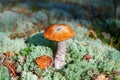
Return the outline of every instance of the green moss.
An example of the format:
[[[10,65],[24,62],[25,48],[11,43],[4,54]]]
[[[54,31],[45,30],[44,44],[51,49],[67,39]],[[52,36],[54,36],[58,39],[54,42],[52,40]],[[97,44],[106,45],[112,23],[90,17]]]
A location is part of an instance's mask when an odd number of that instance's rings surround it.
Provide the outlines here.
[[[36,67],[37,68],[36,62],[35,64],[35,59],[40,56],[45,55],[51,56],[52,58],[53,55],[52,50],[50,48],[42,46],[39,46],[35,47],[35,48],[28,56],[27,54],[26,61],[25,63],[20,63],[23,64],[19,66],[21,66],[23,70],[27,71],[31,70],[35,71],[33,70],[37,71]]]
[[[6,67],[4,67],[1,63],[0,65],[0,80],[10,80],[10,76],[8,71]]]
[[[27,47],[29,48],[25,48],[21,51],[21,55],[26,56],[24,55],[29,55],[30,53],[34,48],[35,47]]]
[[[34,13],[33,14],[31,18],[30,17],[30,21],[34,22],[35,23],[47,24],[48,22],[48,18],[47,11],[43,10],[39,10],[41,11],[38,11]]]
[[[67,46],[68,44],[66,59],[66,63],[67,63],[63,69],[59,70],[58,71],[54,69],[54,66],[52,66],[48,69],[43,71],[39,69],[35,63],[35,59],[39,56],[43,55],[47,55],[53,57],[54,50],[55,48],[55,44],[52,42],[43,38],[43,34],[41,33],[35,35],[30,37],[26,42],[26,43],[30,45],[34,45],[35,49],[27,56],[26,61],[22,66],[23,66],[23,70],[28,71],[34,71],[37,75],[41,75],[43,80],[79,80],[83,79],[87,80],[91,80],[91,79],[95,74],[104,73],[109,75],[113,74],[110,72],[114,69],[115,70],[119,70],[120,62],[119,58],[120,54],[120,52],[109,46],[104,44],[99,40],[101,39],[91,39],[88,35],[88,31],[86,28],[82,27],[77,27],[77,24],[74,23],[74,25],[70,22],[65,22],[66,24],[71,25],[71,27],[75,30],[76,34],[76,36],[71,39],[67,40]],[[92,58],[88,62],[83,59],[83,57],[85,54],[89,54]]]
[[[8,34],[0,32],[0,52],[4,52],[4,53],[8,51],[15,53],[17,53],[22,49],[26,47],[26,45],[24,41],[24,39],[17,39],[11,40],[8,36]]]
[[[6,31],[10,31],[11,30],[11,26],[12,28],[15,24],[17,20],[18,22],[21,18],[19,17],[21,16],[11,11],[4,11],[1,16],[0,19],[0,31],[3,31],[5,28]]]
[[[66,63],[65,67],[60,70],[56,70],[53,65],[49,67],[49,68],[45,70],[41,70],[37,65],[35,62],[36,58],[43,55],[47,55],[53,58],[54,58],[56,46],[55,47],[56,43],[52,41],[50,41],[44,38],[43,34],[44,32],[42,31],[33,35],[29,36],[26,41],[22,38],[16,38],[12,40],[8,37],[9,33],[7,34],[0,32],[0,53],[4,53],[8,51],[15,53],[19,53],[21,52],[23,54],[18,54],[14,57],[15,61],[18,61],[18,66],[17,70],[21,72],[20,79],[21,80],[39,80],[37,79],[46,80],[92,80],[93,75],[99,74],[100,73],[104,73],[114,78],[114,80],[120,80],[120,76],[115,74],[113,76],[112,70],[119,71],[120,69],[120,52],[106,44],[105,44],[99,39],[93,39],[89,37],[88,33],[88,29],[84,27],[91,25],[91,23],[85,20],[70,21],[64,21],[64,19],[72,19],[72,15],[69,13],[63,10],[53,9],[47,11],[47,9],[45,10],[41,10],[32,14],[29,17],[23,14],[22,15],[14,12],[8,11],[3,11],[0,16],[0,31],[4,31],[5,30],[13,34],[11,31],[13,30],[14,33],[22,33],[27,32],[28,35],[30,33],[26,31],[28,30],[29,31],[36,27],[34,25],[33,23],[44,24],[43,26],[54,23],[64,23],[70,26],[75,30],[76,34],[73,38],[66,41],[67,43],[67,48]],[[96,6],[96,1],[94,0],[90,3],[87,3],[90,1],[86,0],[85,1],[81,0],[72,0],[68,1],[68,2],[72,2],[80,4],[85,7],[86,5],[90,5],[92,4],[95,9],[94,11],[100,12],[100,7],[102,5],[107,4],[106,7],[111,8],[112,3],[110,3],[110,7],[109,7],[108,2],[104,1],[105,3],[103,4],[103,0],[102,1],[98,1]],[[119,18],[115,20],[117,28],[113,27],[114,25],[114,20],[106,20],[107,25],[109,22],[109,26],[111,26],[110,31],[113,30],[115,31],[111,33],[116,34],[119,38],[119,22],[120,24]],[[7,68],[0,64],[0,80],[10,80],[10,77]],[[76,15],[74,16],[75,18],[78,14],[78,18],[82,17],[84,16],[81,16],[84,10],[79,11],[79,9],[76,13],[75,11],[80,8],[75,8],[77,9],[72,11],[72,13]],[[83,56],[87,54],[91,55],[91,59],[88,61],[85,60]],[[106,9],[104,13],[103,11],[103,16],[107,17],[106,16]],[[88,18],[89,17],[88,13],[86,10],[85,14]],[[117,14],[115,15],[119,16],[118,14],[119,9],[117,9]],[[98,23],[99,27],[102,24],[100,20],[100,24]],[[79,26],[80,23],[83,23],[83,26]],[[107,14],[108,17],[112,14]],[[46,6],[52,5],[51,6],[55,4],[51,5],[51,3]],[[114,44],[114,39],[112,40],[113,44]],[[24,58],[26,59],[22,61],[23,57]],[[72,7],[71,9],[67,11],[71,11]],[[31,47],[35,49],[30,49]],[[57,2],[56,0],[54,1]],[[58,21],[61,20],[63,21]]]
[[[120,58],[120,52],[104,43],[99,39],[93,39],[89,37],[87,28],[82,27],[78,27],[79,22],[69,21],[60,21],[57,23],[64,23],[71,26],[74,30],[75,30],[76,34],[73,38],[66,41],[67,43],[67,48],[66,63],[65,67],[60,70],[57,70],[52,66],[45,70],[40,70],[35,62],[35,60],[36,58],[43,55],[47,55],[54,58],[55,46],[55,42],[45,39],[43,35],[43,31],[42,31],[31,36],[25,41],[25,44],[23,39],[19,39],[11,40],[7,37],[5,36],[1,36],[0,39],[0,47],[2,48],[1,50],[2,52],[11,51],[13,52],[17,50],[18,53],[22,49],[24,50],[30,54],[25,56],[26,60],[22,62],[23,61],[19,61],[18,69],[22,74],[20,79],[23,80],[28,79],[28,80],[32,77],[33,78],[34,76],[34,80],[36,80],[38,77],[36,76],[39,76],[40,79],[47,80],[87,80],[91,80],[94,74],[104,73],[107,74],[111,76],[112,75],[111,71],[114,70],[120,70],[120,61],[119,56]],[[85,54],[89,54],[91,57],[91,58],[88,63],[84,58],[83,58]],[[119,76],[113,75],[114,80],[115,79],[119,78]],[[30,50],[29,52],[29,47],[35,48]],[[28,48],[24,48],[27,44]],[[10,46],[7,45],[10,44]],[[19,54],[20,56],[22,55],[20,54]]]
[[[83,79],[87,80],[91,80],[92,76],[96,74],[103,73],[112,75],[111,71],[114,69],[118,70],[118,69],[120,66],[119,60],[120,52],[109,46],[108,45],[101,42],[100,39],[91,39],[88,35],[88,30],[85,28],[81,27],[77,27],[77,23],[75,24],[76,23],[67,22],[63,22],[65,23],[72,26],[72,27],[75,31],[76,32],[76,36],[71,39],[67,40],[67,46],[68,44],[66,59],[66,63],[67,63],[63,69],[59,70],[58,71],[54,69],[54,66],[52,66],[46,70],[42,71],[38,68],[34,61],[35,61],[36,57],[43,55],[46,55],[53,56],[55,45],[54,43],[54,46],[52,42],[47,40],[43,38],[42,34],[38,34],[34,35],[37,37],[32,36],[27,40],[27,44],[31,45],[35,45],[35,49],[27,56],[27,60],[24,64],[24,68],[25,68],[29,71],[35,71],[36,74],[42,76],[42,79],[47,80],[79,80]],[[83,57],[85,54],[89,54],[92,58],[91,58],[88,63],[87,61],[83,59]],[[62,23],[61,21],[60,23]]]
[[[31,72],[27,72],[23,71],[21,76],[20,80],[38,80],[38,77],[32,73]]]

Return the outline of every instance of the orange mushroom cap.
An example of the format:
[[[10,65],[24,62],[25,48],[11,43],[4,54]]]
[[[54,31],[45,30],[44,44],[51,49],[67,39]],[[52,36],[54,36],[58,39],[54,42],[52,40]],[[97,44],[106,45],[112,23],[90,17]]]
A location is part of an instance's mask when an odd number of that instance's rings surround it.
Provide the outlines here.
[[[39,57],[35,60],[40,69],[43,69],[41,70],[48,68],[52,63],[52,58],[48,56],[44,56],[46,55],[42,56]]]
[[[7,56],[13,57],[15,55],[11,52],[7,51],[6,53],[6,57]]]
[[[62,41],[63,41],[68,39],[74,36],[75,34],[75,33],[68,25],[64,24],[53,24],[51,25],[46,29],[44,33],[44,37],[50,40],[55,41],[59,41],[57,42]]]

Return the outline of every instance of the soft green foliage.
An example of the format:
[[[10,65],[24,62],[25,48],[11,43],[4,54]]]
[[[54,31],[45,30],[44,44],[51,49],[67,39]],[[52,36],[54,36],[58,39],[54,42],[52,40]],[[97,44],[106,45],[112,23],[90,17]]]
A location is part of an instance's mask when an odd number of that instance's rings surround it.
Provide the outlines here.
[[[110,32],[112,36],[116,37],[116,43],[117,41],[118,43],[117,39],[118,40],[120,41],[120,36],[119,38],[120,32],[120,19],[117,19],[113,20],[107,20],[106,23],[109,24],[109,34]]]
[[[36,47],[35,48],[26,58],[26,62],[24,63],[20,63],[23,64],[19,66],[19,68],[25,71],[34,70],[32,71],[36,70],[34,71],[39,71],[37,68],[37,66],[35,62],[35,59],[40,56],[45,55],[51,56],[52,58],[53,54],[52,50],[48,47],[40,46],[38,46]]]
[[[8,32],[9,31],[11,30],[11,26],[12,28],[15,24],[17,20],[18,22],[20,19],[20,15],[17,14],[13,12],[9,11],[6,11],[2,13],[0,17],[0,32],[2,28],[2,32],[5,28]]]
[[[47,69],[48,70],[43,70],[43,71],[39,69],[35,63],[35,59],[39,56],[44,55],[53,56],[55,46],[56,45],[51,42],[43,38],[43,34],[40,33],[32,36],[25,42],[30,45],[34,45],[35,49],[32,51],[31,51],[30,55],[27,56],[26,61],[24,64],[22,62],[21,72],[22,70],[27,71],[33,71],[38,75],[40,75],[43,80],[83,80],[81,79],[87,80],[91,80],[92,76],[96,74],[103,73],[112,75],[111,71],[114,70],[119,70],[120,68],[120,61],[119,56],[120,58],[120,52],[111,47],[107,45],[102,43],[99,39],[93,39],[88,36],[88,31],[86,28],[80,27],[77,26],[77,22],[75,23],[65,21],[64,23],[65,23],[71,26],[75,30],[76,34],[72,39],[67,40],[68,49],[66,59],[66,65],[63,69],[59,70],[55,70],[53,66]],[[85,54],[89,54],[92,58],[91,58],[88,63],[87,61],[83,59],[83,57]],[[60,22],[58,23],[62,23],[63,22]],[[19,67],[20,69],[20,66]]]
[[[31,54],[29,53],[35,48],[31,47],[27,47],[29,48],[24,48],[21,52],[21,53],[23,56],[27,55]]]
[[[119,19],[120,15],[120,6],[118,6],[116,10],[116,15]]]
[[[3,8],[3,6],[0,2],[0,12]]]
[[[4,52],[4,53],[8,51],[17,53],[22,49],[26,47],[26,45],[24,41],[24,39],[17,39],[11,40],[8,36],[8,34],[0,32],[0,52]]]
[[[31,16],[30,21],[34,22],[35,23],[39,23],[44,24],[42,23],[46,24],[48,20],[47,12],[44,10],[40,10],[40,11],[33,13],[32,18]]]
[[[22,20],[24,21],[16,21],[16,30],[14,30],[14,33],[19,33],[27,31],[32,30],[34,25],[30,22],[28,21]],[[21,19],[22,19],[22,18],[21,17]],[[13,28],[14,28],[14,27],[13,26]]]
[[[0,31],[11,32],[17,33],[21,33],[26,31],[33,30],[33,25],[34,27],[33,23],[32,23],[29,21],[27,16],[20,14],[14,13],[16,12],[8,11],[4,11],[0,16]],[[32,20],[32,18],[29,19]]]
[[[114,70],[119,71],[120,69],[120,52],[111,47],[106,44],[103,44],[100,39],[93,39],[89,37],[87,28],[86,28],[79,26],[78,27],[79,21],[80,20],[76,21],[61,21],[53,22],[55,21],[50,21],[50,23],[62,23],[66,24],[70,26],[75,30],[76,34],[73,38],[66,41],[68,48],[67,46],[66,64],[64,68],[60,70],[57,70],[52,66],[45,70],[40,70],[35,62],[35,60],[36,58],[43,55],[47,55],[54,58],[56,47],[56,43],[52,41],[50,41],[44,38],[43,33],[43,31],[42,31],[31,36],[30,36],[25,42],[23,38],[11,40],[12,39],[8,38],[8,34],[2,33],[0,33],[0,52],[4,53],[7,51],[18,53],[20,52],[23,54],[17,54],[17,58],[16,58],[19,63],[17,70],[21,72],[22,74],[20,77],[21,80],[37,80],[39,75],[39,77],[40,79],[45,80],[91,80],[93,76],[93,75],[101,73],[106,73],[104,74],[112,75],[111,71]],[[17,22],[18,26],[18,32],[19,30],[22,31],[26,26],[26,25],[31,26],[33,25],[29,23],[31,22],[23,22],[25,21]],[[38,21],[43,20],[44,22],[44,18],[45,17],[41,18],[46,15],[40,15],[41,14],[45,13],[43,12],[38,12],[36,16],[35,14],[35,20]],[[83,57],[85,54],[89,54],[91,57],[91,58],[88,63]],[[114,75],[113,77],[115,80],[119,80],[120,78],[119,76]],[[14,23],[15,20],[9,23],[9,20],[8,22],[10,25]],[[25,58],[25,62],[24,60],[22,61],[23,56]],[[1,23],[2,27],[4,25],[2,21]],[[0,64],[0,69],[3,69],[1,66]],[[8,74],[8,71],[4,73]],[[84,21],[84,23],[85,23],[87,24],[88,23]],[[37,16],[38,16],[42,16],[38,18]],[[0,72],[0,76],[1,74],[3,72]],[[3,77],[5,78],[3,75],[0,79]],[[11,13],[12,12],[8,13],[11,14]],[[29,26],[28,29],[30,28],[31,29]],[[5,80],[10,80],[8,79],[7,79]],[[26,47],[27,44],[27,49]]]
[[[27,72],[23,71],[21,76],[20,80],[38,80],[38,77],[34,74],[30,72]]]
[[[51,56],[52,57],[54,52],[53,51],[55,47],[55,43],[46,39],[45,40],[42,33],[37,34],[39,33],[36,34],[27,39],[26,42],[30,47],[30,44],[33,49],[32,48],[29,54],[29,55],[26,56],[26,62],[24,63],[21,62],[20,64],[22,65],[19,66],[19,70],[29,71],[33,70],[31,71],[35,71],[36,74],[41,73],[38,71],[40,71],[37,67],[36,62],[35,64],[35,59],[40,56],[45,55]]]
[[[10,80],[10,76],[8,71],[6,67],[4,67],[1,63],[0,65],[0,80]]]
[[[72,15],[66,11],[59,9],[53,9],[49,10],[48,15],[50,16],[51,22],[54,18],[61,19],[65,19],[72,18]]]

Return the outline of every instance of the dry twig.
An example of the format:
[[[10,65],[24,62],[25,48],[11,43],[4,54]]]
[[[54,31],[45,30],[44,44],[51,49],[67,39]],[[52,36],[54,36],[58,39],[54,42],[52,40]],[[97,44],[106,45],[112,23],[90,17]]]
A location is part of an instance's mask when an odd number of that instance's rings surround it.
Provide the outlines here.
[[[5,56],[5,57],[2,63],[6,68],[7,66],[7,68],[9,71],[11,77],[13,77],[17,76],[17,70],[16,72],[17,63],[10,61],[9,62],[8,56]]]
[[[96,40],[97,36],[96,33],[92,30],[91,29],[88,33],[89,36],[93,36]]]

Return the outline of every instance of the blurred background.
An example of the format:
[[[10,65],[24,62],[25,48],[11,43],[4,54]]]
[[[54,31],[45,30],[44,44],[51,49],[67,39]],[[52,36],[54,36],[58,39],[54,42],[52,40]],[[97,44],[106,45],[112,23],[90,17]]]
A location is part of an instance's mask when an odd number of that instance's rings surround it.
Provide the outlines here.
[[[57,24],[57,20],[75,20],[79,21],[80,25],[82,25],[89,24],[86,26],[89,30],[90,29],[94,30],[97,35],[104,43],[108,43],[109,45],[114,47],[119,50],[120,50],[120,0],[43,0],[45,1],[41,0],[0,0],[0,15],[6,11],[8,10],[9,11],[16,12],[20,14],[24,14],[28,16],[30,18],[32,13],[37,13],[32,15],[32,16],[36,17],[37,21],[39,21],[40,22],[36,22],[35,19],[33,21],[31,18],[29,19],[32,23],[36,24],[40,23],[46,25],[46,26],[50,24],[51,24],[50,20],[55,20]],[[2,21],[0,21],[1,25],[3,26],[4,24],[2,25]],[[39,19],[38,16],[35,15],[39,15]],[[47,17],[46,15],[47,13]],[[49,21],[46,21],[47,20]]]

